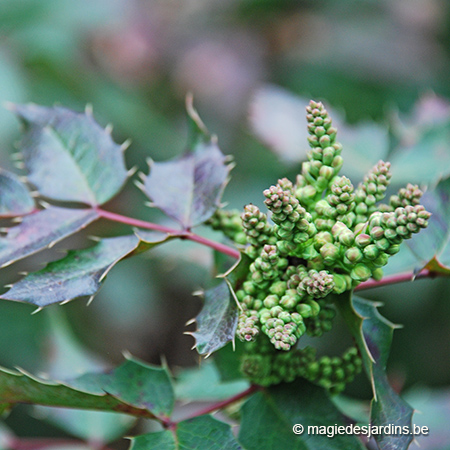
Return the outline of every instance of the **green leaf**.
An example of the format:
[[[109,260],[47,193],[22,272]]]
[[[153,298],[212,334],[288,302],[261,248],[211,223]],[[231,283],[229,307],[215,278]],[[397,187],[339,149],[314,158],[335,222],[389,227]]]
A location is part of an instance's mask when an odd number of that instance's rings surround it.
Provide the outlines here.
[[[160,416],[169,417],[172,412],[175,399],[172,385],[170,375],[167,369],[150,365],[129,357],[127,361],[117,368],[106,374],[87,374],[67,383],[77,389],[99,394],[102,392],[106,392],[125,403],[137,408],[146,410],[156,415]]]
[[[292,383],[278,385],[257,393],[247,400],[241,409],[242,420],[238,438],[246,450],[355,450],[362,450],[364,447],[356,437],[351,435],[337,435],[332,438],[322,434],[314,435],[307,433],[308,426],[325,427],[337,425],[345,425],[343,417],[331,401],[324,389],[300,379]],[[296,423],[303,425],[305,432],[300,435],[294,434],[293,427]]]
[[[208,360],[202,362],[200,368],[190,368],[182,370],[178,375],[175,390],[177,399],[184,401],[210,401],[223,400],[233,396],[245,390],[249,387],[248,381],[243,380],[241,375],[241,380],[230,382],[223,382],[220,377],[219,373],[212,361]]]
[[[75,379],[63,382],[52,381],[38,378],[22,372],[0,369],[0,397],[4,403],[14,404],[19,403],[26,403],[50,406],[120,412],[152,418],[159,414],[164,415],[169,415],[173,409],[174,397],[169,375],[166,369],[158,368],[148,365],[133,359],[128,359],[125,363],[107,374],[87,374]]]
[[[191,128],[194,132],[190,140],[190,147],[185,154],[170,161],[160,162],[149,161],[150,171],[149,175],[142,177],[144,183],[143,189],[147,196],[152,200],[153,204],[182,225],[185,230],[208,220],[219,206],[221,197],[229,176],[230,165],[226,165],[226,158],[217,146],[216,139],[207,135],[195,110],[189,109]]]
[[[348,325],[360,351],[365,369],[372,384],[374,395],[371,406],[371,422],[373,426],[382,426],[391,424],[398,426],[411,426],[413,410],[390,386],[385,371],[395,326],[379,314],[377,307],[379,304],[356,297],[351,298],[351,294],[340,296],[336,303]],[[375,438],[381,450],[398,449],[398,450],[407,449],[413,437],[409,435],[397,435],[376,434]]]
[[[0,298],[31,303],[40,307],[44,307],[56,303],[66,302],[82,296],[92,296],[98,292],[108,273],[117,263],[137,250],[140,240],[134,235],[101,239],[94,247],[81,250],[71,250],[64,258],[50,263],[42,270],[32,273],[13,285],[9,291],[3,294]]]
[[[19,179],[15,174],[2,169],[0,169],[0,217],[12,217],[29,214],[35,209],[35,203],[28,189]]]
[[[9,229],[6,237],[0,237],[0,266],[1,268],[50,246],[85,227],[98,218],[98,213],[92,209],[71,209],[49,206],[47,209],[39,211],[24,217],[20,224]]]
[[[127,171],[125,165],[123,151],[125,147],[114,143],[109,132],[101,128],[95,121],[90,113],[79,114],[61,107],[44,107],[30,104],[28,105],[14,105],[10,107],[25,125],[24,135],[19,148],[23,156],[25,166],[29,173],[28,178],[43,196],[60,201],[74,201],[94,205],[101,205],[116,195],[127,179]]]
[[[244,346],[240,341],[236,341],[234,346],[230,343],[214,353],[213,361],[219,372],[221,381],[224,382],[234,381],[244,379],[241,370],[240,372],[241,357],[244,352]]]
[[[130,450],[221,450],[237,450],[242,449],[232,434],[231,429],[229,425],[219,421],[208,415],[183,421],[177,424],[176,431],[172,432],[167,430],[155,433],[150,433],[132,438],[132,442]]]
[[[49,320],[46,339],[46,363],[43,369],[52,379],[67,379],[77,373],[99,371],[105,368],[105,364],[92,354],[86,351],[76,339],[70,330],[70,326],[64,316],[62,309],[47,309],[45,314]],[[123,436],[137,420],[133,416],[109,412],[89,411],[66,408],[53,408],[41,406],[35,406],[39,416],[79,438],[89,442],[108,443]]]

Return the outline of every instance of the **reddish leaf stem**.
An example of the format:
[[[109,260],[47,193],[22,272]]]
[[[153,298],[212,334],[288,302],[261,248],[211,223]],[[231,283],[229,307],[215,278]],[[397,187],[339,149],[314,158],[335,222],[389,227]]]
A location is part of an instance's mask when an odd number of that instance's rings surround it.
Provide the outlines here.
[[[103,210],[99,208],[95,208],[100,217],[113,221],[126,224],[132,226],[147,229],[158,231],[179,237],[179,238],[191,240],[214,249],[222,253],[238,259],[240,255],[239,251],[231,247],[208,239],[198,235],[189,231],[178,230],[158,224],[140,220]]]
[[[222,253],[238,259],[241,254],[238,250],[228,246],[208,239],[191,232],[174,229],[166,226],[133,218],[96,208],[100,217],[113,221],[126,224],[131,226],[158,231],[185,239],[191,240],[214,249]],[[412,281],[418,279],[439,276],[439,272],[434,272],[424,268],[422,271],[415,275],[412,273],[404,273],[396,275],[388,276],[379,281],[371,280],[362,283],[355,288],[355,291],[369,289],[377,287],[389,285],[402,282]]]
[[[402,282],[415,281],[413,280],[424,278],[440,275],[427,269],[423,269],[422,271],[415,275],[412,272],[399,274],[385,277],[379,281],[371,280],[362,283],[355,288],[355,291],[368,289],[383,286],[389,285]]]
[[[209,414],[217,410],[222,409],[250,395],[262,389],[261,386],[255,385],[251,385],[249,388],[242,392],[237,394],[234,396],[220,402],[215,403],[204,408],[196,412],[190,416],[182,420],[192,419],[193,418],[204,415]]]

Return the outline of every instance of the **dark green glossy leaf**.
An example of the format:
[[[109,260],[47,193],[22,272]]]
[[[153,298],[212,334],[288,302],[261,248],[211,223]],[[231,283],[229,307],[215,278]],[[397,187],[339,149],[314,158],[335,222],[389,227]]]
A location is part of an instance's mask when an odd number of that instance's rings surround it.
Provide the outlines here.
[[[225,382],[239,380],[243,378],[242,372],[240,371],[241,357],[244,352],[244,347],[240,340],[236,341],[234,346],[230,343],[214,353],[213,361],[219,372],[221,381]]]
[[[75,379],[63,382],[52,381],[39,378],[20,372],[0,369],[0,397],[4,403],[12,404],[21,403],[28,403],[49,406],[63,407],[109,411],[139,414],[151,418],[156,414],[169,415],[173,407],[174,399],[170,378],[166,370],[148,365],[133,359],[129,359],[123,364],[107,374],[87,374]]]
[[[101,128],[89,113],[80,114],[61,107],[43,107],[30,104],[28,105],[14,105],[10,107],[25,125],[24,136],[20,143],[20,149],[26,167],[29,173],[28,178],[43,196],[60,201],[74,201],[94,205],[101,205],[116,195],[128,178],[123,153],[124,148],[113,141],[109,132]]]
[[[307,435],[308,426],[324,427],[338,425],[345,425],[343,417],[323,389],[307,382],[303,378],[291,383],[278,385],[254,394],[241,408],[242,420],[239,435],[239,440],[246,450],[362,450],[364,447],[356,437],[351,435],[337,435],[332,438],[322,435]],[[305,430],[303,434],[299,435],[294,434],[293,429],[294,424],[302,424]]]
[[[128,358],[127,361],[117,368],[106,374],[87,374],[67,383],[78,389],[98,394],[102,392],[106,392],[125,403],[140,409],[144,409],[156,415],[168,417],[171,413],[173,408],[175,399],[169,372],[166,368],[158,367],[147,364],[132,358]]]
[[[28,189],[19,179],[16,175],[10,172],[0,169],[0,217],[13,217],[27,214],[32,212],[35,207],[34,201]]]
[[[184,155],[169,161],[157,162],[149,161],[150,171],[149,176],[143,176],[144,190],[155,206],[177,221],[186,229],[202,223],[209,219],[220,204],[220,200],[228,178],[230,167],[226,165],[226,158],[217,146],[216,139],[209,137],[199,124],[198,117],[193,117],[194,109],[189,111],[193,135],[190,140],[190,147]]]
[[[233,396],[245,390],[249,387],[248,381],[241,379],[237,381],[227,382],[223,382],[215,365],[210,359],[202,362],[201,366],[197,368],[191,368],[185,369],[178,374],[175,389],[177,399],[183,401],[212,401],[223,400]]]
[[[28,256],[52,245],[66,237],[80,230],[98,218],[98,213],[92,209],[71,209],[49,206],[47,209],[25,216],[20,224],[9,229],[6,236],[0,238],[0,266],[3,267]]]
[[[43,313],[48,320],[46,343],[45,365],[42,370],[52,379],[67,379],[77,373],[97,372],[105,369],[105,364],[95,355],[87,351],[77,340],[70,329],[70,324],[65,319],[63,309],[59,308],[50,308]],[[107,443],[122,437],[133,425],[137,421],[134,417],[127,415],[110,412],[98,411],[90,411],[67,408],[55,408],[40,406],[35,406],[38,415],[43,417],[49,422],[63,429],[72,435],[89,442]]]
[[[371,405],[371,423],[375,426],[393,425],[411,427],[413,410],[390,386],[385,371],[395,326],[379,314],[376,303],[348,295],[342,295],[336,302],[348,325],[362,355],[364,367],[373,386],[374,398]],[[407,449],[413,437],[409,435],[393,435],[379,434],[374,436],[381,450],[398,450]]]
[[[213,418],[212,416],[206,415],[183,421],[177,424],[176,432],[165,431],[154,433],[150,433],[133,438],[130,450],[146,450],[150,449],[155,450],[237,450],[242,449],[232,434],[230,426]]]

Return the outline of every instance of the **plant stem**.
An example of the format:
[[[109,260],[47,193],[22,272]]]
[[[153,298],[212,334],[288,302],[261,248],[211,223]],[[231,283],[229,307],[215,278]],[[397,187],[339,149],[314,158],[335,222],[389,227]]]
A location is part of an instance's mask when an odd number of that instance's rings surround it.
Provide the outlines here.
[[[179,238],[191,240],[214,249],[222,253],[238,259],[240,255],[239,251],[226,245],[210,240],[189,231],[178,230],[158,224],[140,220],[103,210],[99,208],[95,208],[100,217],[113,221],[126,224],[132,226],[147,229],[158,231],[179,237]]]
[[[242,392],[237,394],[234,396],[220,402],[215,403],[204,408],[196,412],[190,416],[182,420],[186,420],[203,415],[209,414],[217,410],[222,409],[250,395],[262,389],[259,385],[251,385],[249,388]]]
[[[412,272],[399,274],[385,277],[379,281],[371,280],[362,283],[355,288],[355,291],[369,289],[377,287],[389,285],[402,282],[413,281],[417,279],[432,277],[440,275],[439,273],[431,271],[427,269],[423,269],[422,271],[414,275]]]

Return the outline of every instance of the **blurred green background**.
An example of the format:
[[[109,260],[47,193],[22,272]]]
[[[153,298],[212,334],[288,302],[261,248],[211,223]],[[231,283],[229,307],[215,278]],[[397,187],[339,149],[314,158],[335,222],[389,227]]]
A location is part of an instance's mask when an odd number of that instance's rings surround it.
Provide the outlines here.
[[[224,199],[233,207],[241,208],[247,203],[262,204],[262,190],[283,176],[295,177],[306,148],[302,102],[310,98],[324,101],[337,117],[353,126],[342,130],[350,147],[346,166],[355,184],[379,157],[389,157],[399,140],[407,146],[410,139],[419,141],[420,126],[449,119],[450,74],[450,3],[444,0],[308,0],[1,0],[0,5],[0,101],[58,104],[81,111],[90,103],[100,124],[114,124],[113,136],[118,143],[131,137],[133,146],[127,151],[127,164],[147,172],[146,158],[165,160],[182,152],[187,135],[184,104],[186,92],[194,93],[195,105],[210,131],[217,134],[223,153],[234,155],[236,166]],[[93,366],[118,364],[125,349],[148,362],[160,363],[163,354],[172,368],[195,365],[198,361],[191,337],[183,335],[186,321],[196,315],[201,303],[190,292],[210,285],[213,274],[211,252],[190,243],[174,242],[143,257],[127,260],[113,270],[99,295],[88,308],[83,300],[34,315],[32,306],[0,302],[0,364],[6,367],[19,366],[33,373],[58,370],[67,354],[90,352]],[[446,399],[436,417],[448,412],[450,375],[450,320],[449,281],[441,279],[391,287],[365,293],[365,297],[387,301],[382,314],[405,327],[396,332],[389,371],[395,386],[405,390],[426,410],[426,398]],[[450,175],[450,150],[444,137],[440,149],[441,169],[425,173],[422,165],[409,166],[410,156],[397,157],[392,176],[399,182],[436,182],[440,176]],[[34,436],[65,435],[53,425],[45,425],[38,410],[19,408],[5,422],[16,434]],[[160,213],[142,205],[146,198],[131,184],[106,208],[148,220],[167,221]],[[10,158],[19,135],[17,122],[11,113],[2,108],[0,112],[0,166],[15,170]],[[0,281],[7,283],[18,279],[18,270],[33,270],[59,255],[53,250],[3,270]],[[110,235],[127,232],[127,228],[98,223],[88,228],[86,235]],[[421,448],[444,449],[449,436],[441,433],[436,440],[423,440]],[[90,245],[80,236],[59,244],[56,250]],[[362,379],[348,393],[368,399],[368,387]],[[66,377],[79,368],[74,361],[67,372]],[[198,232],[220,238],[207,229]],[[326,344],[336,348],[336,338]],[[419,101],[422,109],[413,108]]]

